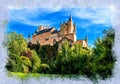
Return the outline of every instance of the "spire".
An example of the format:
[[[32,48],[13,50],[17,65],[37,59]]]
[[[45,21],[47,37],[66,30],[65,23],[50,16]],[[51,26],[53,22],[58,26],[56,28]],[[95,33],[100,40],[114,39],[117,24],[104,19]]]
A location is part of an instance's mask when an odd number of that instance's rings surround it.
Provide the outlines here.
[[[30,38],[30,32],[28,35],[28,38]]]
[[[28,39],[27,41],[29,44],[30,40],[30,33],[28,35]]]
[[[85,41],[88,42],[88,36],[85,36]]]
[[[69,20],[70,21],[72,21],[72,17],[70,13]]]

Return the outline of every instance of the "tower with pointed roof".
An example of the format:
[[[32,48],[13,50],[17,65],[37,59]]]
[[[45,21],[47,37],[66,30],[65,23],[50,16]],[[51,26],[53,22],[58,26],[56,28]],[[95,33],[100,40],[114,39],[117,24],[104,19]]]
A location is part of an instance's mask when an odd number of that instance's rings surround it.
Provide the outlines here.
[[[28,39],[27,41],[29,44],[30,40],[30,33],[28,35]]]
[[[69,35],[69,39],[71,37],[73,40],[74,38],[74,43],[76,40],[76,24],[73,24],[72,17],[70,14],[68,21],[63,23],[64,24],[60,24],[60,35],[64,37],[65,35]],[[70,35],[71,35],[72,36],[70,36]]]
[[[72,16],[70,14],[68,22],[67,31],[69,33],[74,33],[74,28],[72,18]]]

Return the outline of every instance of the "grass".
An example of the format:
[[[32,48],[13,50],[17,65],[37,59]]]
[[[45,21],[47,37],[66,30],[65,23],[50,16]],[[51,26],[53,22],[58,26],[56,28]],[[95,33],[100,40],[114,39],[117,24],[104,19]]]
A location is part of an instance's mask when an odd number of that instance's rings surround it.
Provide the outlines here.
[[[8,72],[8,76],[10,77],[14,76],[21,79],[26,79],[30,77],[39,79],[41,77],[48,77],[52,79],[54,77],[66,78],[67,77],[68,78],[77,77],[72,75],[67,75],[63,74],[65,75],[61,74],[47,74],[33,73],[29,73],[15,72]]]
[[[63,74],[65,75],[61,74],[47,74],[33,73],[29,73],[15,72],[8,72],[8,76],[11,77],[17,77],[17,78],[22,80],[22,81],[27,79],[28,80],[30,78],[34,78],[39,79],[44,77],[48,77],[52,79],[55,78],[61,78],[62,79],[67,78],[71,79],[71,78],[79,80],[81,80],[81,77],[85,77],[87,76],[83,76],[77,75],[79,76],[75,75],[67,75]],[[98,79],[96,79],[91,80],[95,83],[99,82],[96,80]]]
[[[33,73],[28,73],[16,72],[8,72],[8,76],[10,77],[14,76],[20,78],[21,79],[25,79],[29,77],[37,78],[44,77],[52,77],[52,74],[45,74]]]

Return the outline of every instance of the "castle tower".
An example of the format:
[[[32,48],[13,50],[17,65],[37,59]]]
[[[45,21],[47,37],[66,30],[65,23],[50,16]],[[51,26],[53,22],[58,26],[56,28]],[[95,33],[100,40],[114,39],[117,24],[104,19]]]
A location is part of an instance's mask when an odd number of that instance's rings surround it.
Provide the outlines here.
[[[85,40],[88,44],[88,36],[85,36]]]
[[[69,21],[72,21],[72,17],[70,13]]]
[[[74,26],[73,32],[76,34],[76,24],[74,23],[73,27]]]
[[[85,36],[86,46],[88,46],[88,36]]]
[[[74,42],[78,41],[77,40],[76,33],[76,24],[74,22],[73,28],[74,38]]]
[[[68,34],[73,33],[74,28],[73,27],[72,16],[70,14],[68,22],[67,32]]]
[[[30,40],[30,34],[28,34],[28,39],[27,41],[29,44]]]
[[[67,38],[69,38],[73,40],[75,43],[76,41],[76,24],[73,24],[72,17],[70,14],[68,21],[63,23],[62,25],[60,22],[60,30],[59,35],[62,36],[67,36]]]

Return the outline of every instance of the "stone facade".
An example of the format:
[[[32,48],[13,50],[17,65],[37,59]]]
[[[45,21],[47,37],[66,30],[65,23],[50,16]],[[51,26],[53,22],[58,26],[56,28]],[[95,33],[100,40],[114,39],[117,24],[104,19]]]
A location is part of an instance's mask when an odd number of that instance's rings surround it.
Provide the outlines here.
[[[77,42],[76,37],[76,24],[73,24],[72,17],[70,16],[68,21],[63,23],[64,24],[60,23],[60,30],[59,31],[55,28],[51,28],[47,26],[42,26],[42,25],[38,27],[38,28],[34,34],[33,33],[32,39],[32,43],[35,44],[39,42],[41,46],[42,45],[48,45],[46,44],[51,45],[52,45],[56,42],[62,41],[63,38],[67,40],[70,40],[72,44],[77,43],[83,44],[82,45],[83,47],[87,47],[87,41],[85,40],[78,40]],[[31,40],[29,38],[31,37],[29,37],[28,40]]]

